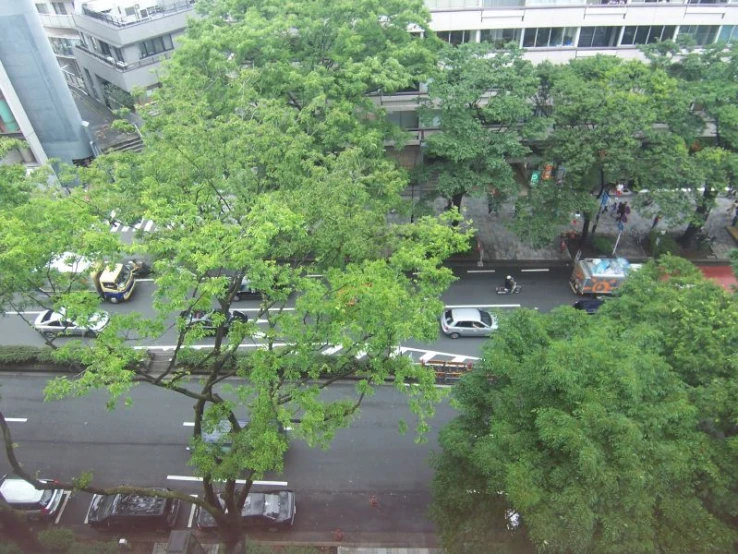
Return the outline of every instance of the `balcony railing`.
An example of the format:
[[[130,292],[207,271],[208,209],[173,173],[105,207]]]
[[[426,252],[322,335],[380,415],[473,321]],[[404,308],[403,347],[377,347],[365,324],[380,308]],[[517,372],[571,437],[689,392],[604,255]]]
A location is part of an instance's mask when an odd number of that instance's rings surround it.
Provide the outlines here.
[[[502,9],[536,7],[551,7],[597,5],[617,5],[632,4],[636,5],[651,4],[667,4],[714,5],[737,4],[738,0],[425,0],[426,7],[432,11],[487,9]]]
[[[81,44],[80,44],[75,47],[94,57],[113,68],[122,73],[150,65],[153,65],[171,57],[173,51],[169,51],[141,59],[135,62],[128,63],[119,61],[110,56],[106,56],[100,53],[90,49]]]
[[[133,15],[117,16],[94,11],[83,5],[81,10],[85,16],[101,21],[117,28],[124,28],[142,24],[158,18],[164,17],[193,9],[195,0],[180,0],[173,2],[160,2],[155,6],[142,10],[136,10]]]

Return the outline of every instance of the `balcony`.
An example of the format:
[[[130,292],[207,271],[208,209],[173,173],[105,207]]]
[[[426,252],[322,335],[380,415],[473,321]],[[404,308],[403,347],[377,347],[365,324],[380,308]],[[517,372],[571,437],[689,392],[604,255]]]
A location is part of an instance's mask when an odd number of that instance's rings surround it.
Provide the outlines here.
[[[432,11],[470,10],[477,9],[503,9],[537,7],[537,8],[575,6],[598,5],[648,4],[683,4],[707,6],[711,5],[716,6],[738,3],[738,0],[425,0],[426,7]]]
[[[75,25],[73,17],[71,14],[39,14],[43,26],[47,28],[72,29],[75,29]]]
[[[82,6],[81,12],[75,13],[74,18],[78,30],[105,41],[114,46],[121,47],[166,34],[177,34],[185,29],[188,17],[195,17],[193,0],[178,0],[174,2],[166,2],[159,0],[155,8],[150,8],[146,10],[137,9],[130,15],[116,15],[110,10],[101,11],[92,9],[90,6],[102,7],[99,1],[89,3]]]
[[[118,61],[111,56],[106,56],[94,50],[88,48],[81,44],[75,47],[121,73],[156,64],[171,57],[173,51],[169,51],[147,57],[131,63]]]

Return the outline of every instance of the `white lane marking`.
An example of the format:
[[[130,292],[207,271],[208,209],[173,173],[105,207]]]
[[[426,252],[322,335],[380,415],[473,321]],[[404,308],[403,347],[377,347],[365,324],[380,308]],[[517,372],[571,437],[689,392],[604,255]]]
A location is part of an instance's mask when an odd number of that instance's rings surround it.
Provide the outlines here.
[[[344,348],[340,345],[336,346],[335,346],[328,348],[322,352],[322,354],[327,355],[332,355]]]
[[[61,507],[57,516],[55,519],[54,524],[58,525],[71,495],[71,491],[64,491],[63,493],[64,499],[63,499]]]
[[[154,279],[152,278],[135,278],[136,282],[154,282]]]
[[[551,270],[548,268],[543,268],[539,269],[521,269],[521,272],[548,272]]]
[[[195,504],[191,504],[190,514],[188,520],[188,526],[187,524],[188,529],[192,527],[196,506]],[[199,496],[196,494],[190,494],[189,496],[193,498],[197,498]]]
[[[183,422],[183,426],[188,427],[194,427],[194,422]]]
[[[426,350],[408,347],[400,347],[403,354],[406,354],[414,352],[419,353],[424,353],[428,351]],[[439,356],[443,356],[452,358],[458,356],[457,354],[441,352],[435,352]],[[480,360],[480,358],[471,356],[464,356],[466,360]]]
[[[437,388],[442,389],[446,389],[453,388],[453,385],[445,384],[435,384],[434,387]],[[404,383],[405,388],[406,387],[415,387],[420,386],[416,383]]]
[[[420,357],[420,362],[426,362],[430,360],[436,356],[436,352],[430,351],[428,351]]]
[[[194,476],[190,476],[168,475],[167,480],[189,481],[194,482],[201,482],[203,478]],[[287,486],[289,482],[283,481],[254,481],[252,485],[265,486]],[[238,484],[245,484],[247,480],[236,480],[235,482]]]
[[[28,419],[26,418],[5,418],[5,421],[8,422],[24,423],[28,421]]]
[[[445,309],[452,309],[475,308],[520,308],[522,304],[480,304],[476,305],[449,305],[445,306]]]
[[[147,232],[153,229],[154,224],[153,220],[148,220],[143,230]]]
[[[366,356],[368,352],[364,351],[359,351],[359,352],[355,354],[355,358],[358,359],[360,359]]]
[[[137,230],[140,230],[142,226],[143,222],[143,220],[134,225],[133,228]]]
[[[458,362],[463,362],[468,358],[465,356],[456,356],[450,361],[455,363]]]
[[[152,346],[134,346],[134,350],[153,350],[165,352],[166,351],[173,351],[176,349],[176,345],[154,345]],[[242,344],[238,345],[238,348],[264,348],[269,345],[261,343],[259,344]],[[187,347],[195,350],[212,349],[213,345],[203,344],[205,345],[194,345]],[[274,343],[273,346],[276,347],[288,346],[288,343]]]
[[[45,312],[46,311],[7,311],[3,313],[5,314],[3,315],[15,315],[17,316],[22,315],[39,315]]]
[[[467,270],[467,273],[473,274],[476,273],[495,273],[495,270],[491,270],[490,269],[486,270]]]
[[[126,232],[130,230],[130,226],[123,226],[119,231],[123,233]]]
[[[263,310],[260,308],[233,308],[233,309],[229,311],[255,312],[260,312]],[[293,307],[289,308],[282,308],[282,311],[293,311],[296,309]],[[276,312],[280,310],[275,308],[276,309],[272,310]]]
[[[321,278],[325,276],[321,274],[320,274],[308,274],[307,277],[312,278]]]

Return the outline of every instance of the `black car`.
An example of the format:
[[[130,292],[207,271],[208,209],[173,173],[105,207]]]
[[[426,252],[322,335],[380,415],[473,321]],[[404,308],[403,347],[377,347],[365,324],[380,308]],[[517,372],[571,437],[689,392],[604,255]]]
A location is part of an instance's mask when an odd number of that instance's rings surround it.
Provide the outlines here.
[[[247,299],[262,299],[262,293],[253,287],[250,282],[247,278],[243,278],[234,296],[234,300],[239,301]]]
[[[244,526],[272,531],[292,528],[296,512],[295,495],[292,490],[276,490],[261,492],[250,492],[247,496],[241,513]],[[205,510],[199,507],[196,512],[195,521],[196,527],[201,530],[214,530],[217,526],[215,519]],[[220,503],[224,504],[222,498]]]
[[[180,313],[179,317],[185,320],[187,327],[193,327],[197,326],[213,334],[217,331],[219,326],[215,321],[219,321],[223,314],[214,310],[205,311],[201,310],[187,310]],[[244,323],[248,321],[248,316],[245,312],[238,310],[228,311],[228,313],[221,324],[227,334],[231,325],[234,321],[239,321]]]
[[[573,306],[576,309],[586,311],[586,313],[591,315],[596,313],[599,308],[604,304],[604,300],[596,299],[588,299],[586,300],[580,300],[574,303]]]
[[[175,525],[181,506],[181,500],[138,495],[139,494],[117,494],[108,496],[94,495],[87,513],[86,523],[97,529],[169,530]],[[157,489],[165,491],[170,489]]]

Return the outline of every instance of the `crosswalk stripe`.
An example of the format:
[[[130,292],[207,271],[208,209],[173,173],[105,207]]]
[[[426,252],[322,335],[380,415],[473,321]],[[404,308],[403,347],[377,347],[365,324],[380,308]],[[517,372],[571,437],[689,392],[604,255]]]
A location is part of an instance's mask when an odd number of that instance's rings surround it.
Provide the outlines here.
[[[147,231],[151,231],[154,225],[154,224],[153,220],[147,220],[147,222],[144,228],[144,231],[149,232]]]
[[[121,225],[121,224],[116,222],[111,228],[111,232],[116,232],[120,229]]]
[[[129,226],[125,226],[121,228],[121,232],[123,232],[124,233],[129,231],[130,229],[130,227]]]
[[[339,345],[338,346],[334,346],[327,349],[322,352],[322,354],[327,355],[332,355],[341,350],[343,346]]]
[[[430,360],[435,357],[437,353],[432,351],[429,351],[420,357],[420,361],[422,362],[426,362]]]
[[[139,230],[141,227],[143,223],[143,221],[142,221],[132,226],[135,228],[133,229]]]

